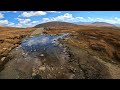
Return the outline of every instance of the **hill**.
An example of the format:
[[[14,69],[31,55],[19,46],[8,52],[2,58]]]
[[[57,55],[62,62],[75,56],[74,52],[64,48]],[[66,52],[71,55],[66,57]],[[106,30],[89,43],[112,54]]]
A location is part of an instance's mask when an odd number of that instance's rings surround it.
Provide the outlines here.
[[[115,27],[115,25],[109,23],[103,22],[95,22],[90,25],[100,26],[104,27],[102,26],[107,27]]]
[[[47,27],[51,27],[64,26],[77,26],[77,25],[72,23],[66,22],[53,21],[52,22],[48,22],[40,24],[37,25],[32,28],[36,28]]]

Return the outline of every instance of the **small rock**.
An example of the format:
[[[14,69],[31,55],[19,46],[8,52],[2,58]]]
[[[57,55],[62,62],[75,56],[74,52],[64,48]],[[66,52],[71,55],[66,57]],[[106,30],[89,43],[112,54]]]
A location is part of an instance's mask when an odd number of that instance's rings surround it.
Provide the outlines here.
[[[62,70],[65,68],[61,67]]]
[[[33,73],[32,72],[32,76],[35,76],[37,74]]]
[[[55,68],[51,67],[51,71],[55,70],[53,69]]]
[[[5,50],[8,48],[3,48]]]
[[[22,53],[22,55],[25,55],[25,53]]]
[[[19,46],[17,45],[19,44],[15,44],[15,47]]]
[[[46,48],[43,49],[46,50]]]
[[[45,69],[44,65],[43,67],[41,67],[38,69],[44,71]]]
[[[36,49],[33,50],[36,51]]]
[[[60,72],[57,73],[60,74]]]
[[[66,51],[67,50],[63,50],[64,54]]]
[[[35,72],[35,68],[33,68],[32,71]]]
[[[6,57],[2,57],[1,60],[2,61],[4,61]]]
[[[19,47],[16,47],[17,50]]]
[[[68,55],[67,51],[66,53],[65,51],[65,55]]]
[[[88,47],[85,47],[85,49],[88,49]]]
[[[59,44],[60,47],[62,47],[62,44]]]
[[[44,56],[44,54],[39,55],[42,56]]]
[[[48,79],[52,78],[52,75],[48,74],[47,77]]]
[[[79,42],[79,44],[82,44],[82,42]]]
[[[28,54],[29,53],[24,54],[27,56]]]
[[[9,50],[13,49],[11,48],[7,49]]]
[[[34,36],[29,36],[32,37]]]

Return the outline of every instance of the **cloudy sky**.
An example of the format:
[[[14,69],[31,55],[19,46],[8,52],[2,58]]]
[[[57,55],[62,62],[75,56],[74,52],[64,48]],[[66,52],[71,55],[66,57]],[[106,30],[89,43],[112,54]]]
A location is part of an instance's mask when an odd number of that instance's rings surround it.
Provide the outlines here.
[[[120,24],[120,11],[0,11],[0,26],[5,26],[22,27],[32,27],[38,24],[50,21],[61,21],[72,22],[70,23],[75,22],[97,22],[95,21],[103,22],[107,22],[113,24]]]

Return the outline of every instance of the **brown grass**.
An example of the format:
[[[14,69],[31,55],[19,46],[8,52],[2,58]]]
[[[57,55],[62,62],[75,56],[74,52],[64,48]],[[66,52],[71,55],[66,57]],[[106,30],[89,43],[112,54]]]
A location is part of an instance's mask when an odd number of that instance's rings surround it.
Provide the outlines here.
[[[21,41],[21,39],[28,35],[30,35],[33,30],[34,29],[14,29],[12,30],[0,30],[0,57],[5,56],[6,56],[11,49],[16,47],[17,46],[18,46]]]
[[[64,27],[51,27],[50,29],[50,27],[46,29],[46,32],[50,34],[57,34],[67,32],[71,33],[71,38],[66,42],[68,43],[75,46],[84,48],[88,48],[88,49],[93,51],[91,52],[95,52],[101,56],[107,58],[108,60],[108,58],[118,61],[120,61],[120,28],[114,27],[98,27],[88,26],[84,26],[80,25],[82,26],[72,26],[66,27],[68,26]]]

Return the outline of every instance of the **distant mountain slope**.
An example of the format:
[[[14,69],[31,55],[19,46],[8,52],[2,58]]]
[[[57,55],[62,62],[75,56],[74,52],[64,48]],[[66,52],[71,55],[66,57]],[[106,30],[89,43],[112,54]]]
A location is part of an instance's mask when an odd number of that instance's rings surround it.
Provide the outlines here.
[[[115,25],[109,23],[103,22],[95,22],[90,25],[98,26],[111,27],[115,27]]]
[[[30,28],[21,28],[23,27],[19,28],[21,27],[16,27],[4,26],[0,26],[0,30],[17,30],[26,29],[26,30]]]
[[[53,21],[52,22],[48,22],[40,24],[37,25],[32,28],[36,28],[47,27],[51,27],[62,26],[77,26],[77,25],[72,23],[66,22]]]
[[[91,24],[93,22],[74,22],[74,24],[82,25]]]
[[[0,25],[0,30],[11,30],[18,29],[20,28],[13,27],[1,26]]]

